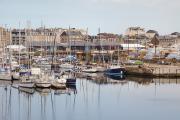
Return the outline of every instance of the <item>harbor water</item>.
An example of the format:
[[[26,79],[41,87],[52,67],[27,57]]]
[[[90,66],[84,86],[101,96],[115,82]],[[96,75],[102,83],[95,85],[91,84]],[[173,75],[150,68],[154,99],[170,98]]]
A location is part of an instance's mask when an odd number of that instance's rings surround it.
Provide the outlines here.
[[[122,80],[114,80],[109,78],[103,77],[102,79],[82,78],[78,78],[77,81],[76,86],[71,86],[64,90],[58,90],[48,89],[44,90],[36,89],[30,94],[22,90],[17,89],[15,86],[8,82],[4,82],[0,81],[0,120],[66,120],[129,120],[171,120],[179,120],[180,104],[180,79],[161,79],[135,78],[133,77]]]

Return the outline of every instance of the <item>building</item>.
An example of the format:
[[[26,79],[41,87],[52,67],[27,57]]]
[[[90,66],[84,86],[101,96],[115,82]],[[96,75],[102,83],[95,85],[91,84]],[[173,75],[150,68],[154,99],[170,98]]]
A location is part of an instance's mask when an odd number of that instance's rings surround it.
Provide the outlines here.
[[[148,30],[146,33],[146,37],[150,39],[152,39],[155,35],[159,35],[157,31],[153,30]]]
[[[129,44],[140,44],[146,46],[149,41],[149,40],[146,36],[146,34],[144,28],[136,27],[131,27],[127,29],[125,35],[123,39],[124,42],[122,43]]]
[[[125,33],[125,36],[128,36],[134,38],[132,37],[141,36],[145,36],[145,32],[144,28],[136,27],[131,27],[127,29]]]
[[[11,35],[12,39],[12,45],[25,45],[26,39],[26,30],[24,29],[14,29],[11,31],[12,37]]]
[[[39,42],[37,43],[49,44],[51,43],[52,44],[54,40],[59,41],[55,39],[58,39],[58,37],[55,38],[56,34],[55,35],[55,30],[53,29],[37,28],[39,29],[27,29],[26,32],[26,46],[30,46],[31,44],[35,42],[35,43]],[[41,46],[41,44],[37,44],[40,46]]]
[[[61,39],[61,43],[65,43],[71,41],[83,41],[87,40],[88,36],[86,31],[81,29],[78,29],[73,28],[69,29],[65,29],[61,32],[60,37]]]
[[[109,42],[119,42],[120,40],[120,36],[116,34],[108,33],[101,33],[97,34],[97,40],[99,40]]]
[[[174,32],[170,34],[173,35],[177,37],[180,37],[180,33],[178,32]]]
[[[0,48],[1,50],[0,51],[2,51],[2,49],[8,45],[9,43],[10,45],[10,32],[6,29],[2,27],[0,27]]]
[[[165,48],[169,47],[177,43],[178,38],[176,36],[170,35],[162,35],[164,36],[159,36],[157,37],[159,41],[159,46]]]

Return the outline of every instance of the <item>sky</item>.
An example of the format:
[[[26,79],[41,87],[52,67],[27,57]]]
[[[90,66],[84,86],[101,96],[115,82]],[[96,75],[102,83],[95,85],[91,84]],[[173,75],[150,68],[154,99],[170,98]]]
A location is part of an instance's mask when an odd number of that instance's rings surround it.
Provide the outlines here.
[[[42,25],[48,27],[56,27],[65,28],[72,27],[77,28],[88,29],[88,34],[98,34],[98,28],[100,28],[101,32],[106,32],[118,34],[124,34],[128,27],[140,27],[145,28],[146,31],[150,29],[157,30],[161,34],[169,34],[173,32],[180,32],[180,0],[0,0],[0,26],[5,26],[9,28],[25,28],[29,25],[33,28],[41,27]],[[30,22],[31,24],[26,25]]]

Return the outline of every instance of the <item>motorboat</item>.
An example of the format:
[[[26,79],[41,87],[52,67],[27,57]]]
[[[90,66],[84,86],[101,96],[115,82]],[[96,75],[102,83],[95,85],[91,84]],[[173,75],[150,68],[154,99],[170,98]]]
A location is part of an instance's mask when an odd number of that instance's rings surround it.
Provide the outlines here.
[[[126,72],[124,67],[120,65],[112,64],[114,65],[109,66],[105,72],[105,75],[110,76],[121,76],[125,74],[125,72]]]
[[[86,68],[82,70],[82,72],[89,73],[96,73],[97,72],[97,68],[93,66],[87,66]]]

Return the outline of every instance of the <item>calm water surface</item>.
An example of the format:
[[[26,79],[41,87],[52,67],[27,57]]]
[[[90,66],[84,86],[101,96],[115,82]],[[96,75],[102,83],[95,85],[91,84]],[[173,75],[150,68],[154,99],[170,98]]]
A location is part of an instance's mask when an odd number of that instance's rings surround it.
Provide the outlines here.
[[[134,78],[128,78],[124,81],[117,81],[109,79],[104,78],[104,79],[91,80],[83,79],[77,79],[77,85],[66,90],[49,90],[51,91],[46,90],[47,93],[42,93],[42,90],[38,90],[33,93],[35,94],[28,94],[17,89],[8,84],[1,81],[0,94],[0,120],[65,120],[121,120],[127,120],[180,120],[179,112],[180,114],[180,80],[168,79],[158,79],[150,80],[152,79]]]

